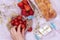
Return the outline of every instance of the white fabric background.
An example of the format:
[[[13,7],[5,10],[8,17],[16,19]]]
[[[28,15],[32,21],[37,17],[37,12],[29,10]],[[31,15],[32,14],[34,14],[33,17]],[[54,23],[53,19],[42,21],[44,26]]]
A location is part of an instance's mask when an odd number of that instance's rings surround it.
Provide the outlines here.
[[[57,16],[54,21],[53,19],[53,21],[56,25],[56,30],[55,30],[51,33],[48,35],[42,38],[42,40],[59,40],[60,38],[60,32],[59,34],[60,30],[60,0],[51,0],[51,2],[53,6],[53,7],[56,11],[57,12]],[[5,19],[3,24],[0,24],[0,40],[12,40],[9,32],[5,24],[6,24],[6,20],[5,22],[6,19]],[[31,32],[29,33],[27,33],[26,36],[26,40],[36,40],[33,33]],[[18,1],[12,0],[0,0],[0,4],[5,3],[7,5],[13,5],[11,4],[15,1],[16,2]],[[18,13],[19,12],[15,10],[18,10],[18,8],[14,10]],[[30,0],[33,1],[35,0]],[[0,9],[1,11],[1,7]],[[8,11],[7,13],[9,13]],[[3,8],[3,10],[4,10],[4,9]],[[34,23],[35,23],[35,22],[34,21]]]

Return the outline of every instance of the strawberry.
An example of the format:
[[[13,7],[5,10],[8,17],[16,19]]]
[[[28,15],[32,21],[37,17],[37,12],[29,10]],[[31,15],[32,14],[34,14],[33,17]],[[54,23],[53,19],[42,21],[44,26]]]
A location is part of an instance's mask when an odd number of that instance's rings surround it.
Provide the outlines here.
[[[30,11],[30,6],[28,5],[24,5],[24,7],[26,11]]]
[[[26,14],[27,17],[31,15],[30,14],[29,15],[30,11],[27,11]]]
[[[22,9],[22,13],[21,11],[22,15],[26,16],[26,10],[24,9]]]
[[[23,0],[24,5],[27,5],[28,4],[27,0]]]
[[[23,2],[20,2],[19,1],[18,6],[23,9],[24,7],[24,6]]]
[[[34,13],[34,11],[32,10],[30,10],[29,15],[33,15]]]

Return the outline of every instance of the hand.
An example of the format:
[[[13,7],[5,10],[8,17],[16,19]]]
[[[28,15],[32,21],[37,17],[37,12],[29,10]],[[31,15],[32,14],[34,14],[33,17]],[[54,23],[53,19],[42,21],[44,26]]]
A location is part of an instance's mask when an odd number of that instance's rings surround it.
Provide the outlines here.
[[[10,31],[12,39],[15,40],[24,40],[24,30],[23,28],[21,33],[20,31],[21,29],[19,24],[19,27],[18,27],[16,32],[16,26],[12,28],[11,29]]]

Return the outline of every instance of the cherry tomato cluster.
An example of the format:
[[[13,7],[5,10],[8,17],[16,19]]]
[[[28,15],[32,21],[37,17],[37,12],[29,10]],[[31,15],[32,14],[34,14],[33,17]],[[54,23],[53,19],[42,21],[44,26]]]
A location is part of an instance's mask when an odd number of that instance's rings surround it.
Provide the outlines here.
[[[26,30],[27,26],[27,20],[24,20],[23,16],[27,17],[31,15],[33,16],[34,12],[30,6],[27,0],[24,0],[18,3],[19,8],[21,8],[22,12],[21,10],[21,14],[14,18],[12,18],[11,23],[11,25],[19,27],[17,26],[21,25],[21,29],[24,29],[25,28]],[[30,33],[32,31],[32,27],[31,26],[28,30]]]
[[[18,3],[19,8],[21,8],[22,12],[21,10],[21,14],[25,16],[29,16],[34,14],[34,12],[30,6],[27,0],[23,0],[23,1]]]
[[[25,19],[20,15],[15,18],[12,18],[11,23],[12,26],[17,26],[17,28],[20,24],[21,26],[21,30],[24,29],[28,28],[27,27],[27,21],[22,19]],[[31,32],[32,31],[32,27],[30,27],[27,31]]]
[[[26,20],[23,20],[23,17],[20,15],[15,18],[12,18],[11,25],[19,27],[17,26],[21,25],[22,30],[24,28],[26,28]]]

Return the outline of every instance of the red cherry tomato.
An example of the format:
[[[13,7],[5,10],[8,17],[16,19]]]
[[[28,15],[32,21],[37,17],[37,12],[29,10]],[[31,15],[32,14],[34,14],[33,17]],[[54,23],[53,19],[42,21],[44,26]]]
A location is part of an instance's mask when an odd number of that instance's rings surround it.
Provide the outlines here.
[[[14,20],[16,23],[18,21],[16,17]]]
[[[16,25],[13,26],[19,26],[19,22],[18,22],[13,23]]]
[[[31,26],[28,30],[30,33],[32,31],[32,27]]]
[[[25,29],[27,27],[23,24],[21,25],[22,29]]]
[[[14,27],[14,23],[15,23],[13,19],[11,22],[12,27],[13,25]]]
[[[22,23],[26,25],[26,20]]]
[[[20,15],[18,16],[17,17],[18,20],[22,20],[22,16]]]
[[[21,20],[20,19],[19,24],[22,24],[24,22]]]

